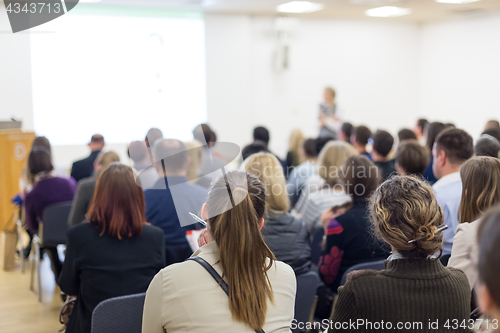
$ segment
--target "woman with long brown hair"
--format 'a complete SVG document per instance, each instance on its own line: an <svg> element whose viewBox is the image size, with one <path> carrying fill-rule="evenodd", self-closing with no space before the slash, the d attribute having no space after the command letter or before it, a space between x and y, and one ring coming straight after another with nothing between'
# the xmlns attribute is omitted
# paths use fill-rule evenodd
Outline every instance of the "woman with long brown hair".
<svg viewBox="0 0 500 333"><path fill-rule="evenodd" d="M164 267L165 255L163 230L145 223L145 202L142 188L136 185L132 168L121 164L112 164L101 172L98 178L93 199L87 215L88 221L69 230L66 256L59 282L62 291L68 295L77 295L76 305L70 317L66 333L89 333L91 329L91 317L94 309L101 301L114 297L145 292L154 275Z"/></svg>
<svg viewBox="0 0 500 333"><path fill-rule="evenodd" d="M477 238L477 232L480 223L478 221L484 212L490 208L500 203L500 160L492 157L480 156L482 157L475 157L465 162L460 169L460 174L462 181L462 196L459 208L459 220L460 224L457 228L453 243L452 253L447 266L461 269L466 274L469 280L470 288L473 289L477 280L477 267L473 263L471 256L471 249Z"/></svg>
<svg viewBox="0 0 500 333"><path fill-rule="evenodd" d="M273 254L264 241L260 232L264 222L266 196L264 187L256 176L243 171L232 171L219 178L214 184L202 209L201 218L208 222L207 228L200 238L201 248L192 255L197 259L169 266L156 275L148 289L144 309L142 333L185 332L195 333L216 332L220 333L229 332L290 332L290 323L293 318L296 286L295 275L291 267L275 259ZM214 269L215 277L208 273ZM227 295L222 288L226 285Z"/></svg>

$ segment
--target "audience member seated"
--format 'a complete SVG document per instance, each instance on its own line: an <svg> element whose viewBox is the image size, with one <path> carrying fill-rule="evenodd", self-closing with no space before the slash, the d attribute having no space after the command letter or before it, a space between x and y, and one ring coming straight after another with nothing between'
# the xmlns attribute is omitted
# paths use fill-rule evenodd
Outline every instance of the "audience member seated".
<svg viewBox="0 0 500 333"><path fill-rule="evenodd" d="M155 277L148 288L144 308L142 333L203 333L210 332L227 333L231 332L250 333L262 330L266 332L290 332L290 323L294 316L296 285L295 274L289 266L275 259L274 255L264 242L260 230L264 224L266 196L264 187L254 175L241 171L233 171L218 179L211 189L206 203L203 207L201 217L209 223L199 239L200 247L193 255L203 260L222 277L227 285L228 297L217 282L200 263L190 260L170 266L160 271ZM232 200L240 204L233 205Z"/></svg>
<svg viewBox="0 0 500 333"><path fill-rule="evenodd" d="M487 129L481 134L483 135L487 135L492 137L500 141L500 130L494 127L492 127Z"/></svg>
<svg viewBox="0 0 500 333"><path fill-rule="evenodd" d="M420 118L422 119L418 119L413 130L415 134L417 139L421 145L425 145L426 143L427 137L426 133L427 127L429 124L428 120L424 118Z"/></svg>
<svg viewBox="0 0 500 333"><path fill-rule="evenodd" d="M319 271L323 281L335 293L340 284L342 276L349 267L361 263L385 259L389 255L390 249L382 243L373 239L370 233L370 225L368 217L368 200L380 183L380 179L377 167L373 162L362 156L352 156L343 164L342 183L346 193L352 197L352 207L343 214L331 208L324 212L321 217L326 237L326 246L319 264Z"/></svg>
<svg viewBox="0 0 500 333"><path fill-rule="evenodd" d="M153 225L161 228L164 232L167 265L183 261L189 257L193 252L186 238L186 231L196 229L194 222L189 213L199 214L207 195L207 189L203 187L189 183L186 178L189 161L188 154L184 143L173 139L165 139L155 142L154 155L158 172L160 178L153 188L145 191L146 209L146 220Z"/></svg>
<svg viewBox="0 0 500 333"><path fill-rule="evenodd" d="M429 323L438 321L439 325L431 331L440 332L450 332L443 325L447 322L468 322L470 310L470 292L465 274L458 270L444 267L438 258L443 242L443 235L437 230L444 222L444 216L431 187L426 182L413 177L403 176L394 176L380 186L371 198L370 207L371 219L374 226L375 233L392 247L392 254L386 262L386 269L379 272L372 270L355 271L347 275L347 283L339 289L339 296L333 317L333 322L345 322L362 320L366 322L391 324L393 328L399 323L422 323L420 327L413 326L412 331L429 331L428 327ZM382 330L363 326L363 332L378 332ZM355 332L355 329L333 329L332 332ZM465 332L465 328L454 331Z"/></svg>
<svg viewBox="0 0 500 333"><path fill-rule="evenodd" d="M482 135L476 143L474 147L474 152L475 156L488 156L497 158L499 157L500 147L500 142L496 139L495 138L488 135Z"/></svg>
<svg viewBox="0 0 500 333"><path fill-rule="evenodd" d="M391 134L386 131L378 130L375 134L373 138L373 146L371 156L376 165L379 169L381 174L381 181L384 181L390 177L396 171L395 167L395 163L394 159L390 159L389 156L394 144L394 139Z"/></svg>
<svg viewBox="0 0 500 333"><path fill-rule="evenodd" d="M356 149L348 143L341 141L329 141L321 152L319 157L318 174L323 180L323 184L317 188L313 188L306 184L307 190L300 198L295 208L295 213L301 214L309 234L312 236L317 227L321 227L321 214L329 208L351 201L351 197L346 194L340 181L341 169L344 163L348 158L357 154Z"/></svg>
<svg viewBox="0 0 500 333"><path fill-rule="evenodd" d="M450 255L456 230L459 224L458 219L458 213L462 195L462 182L460 176L460 169L463 163L473 155L473 141L470 135L459 129L451 128L443 131L438 135L432 152L433 156L433 172L438 180L433 186L437 200L443 210L445 224L449 227L443 233L443 255Z"/></svg>
<svg viewBox="0 0 500 333"><path fill-rule="evenodd" d="M426 146L429 150L431 152L429 165L425 171L424 176L431 185L435 183L438 180L434 174L432 166L433 164L433 159L432 152L435 140L437 136L441 131L445 129L445 124L438 122L435 122L428 124L425 133L426 133Z"/></svg>
<svg viewBox="0 0 500 333"><path fill-rule="evenodd" d="M28 158L28 166L30 174L34 175L34 184L31 190L25 197L24 201L26 226L31 234L37 234L39 229L39 222L42 222L43 213L46 208L54 204L73 200L77 185L73 178L69 178L56 177L53 173L52 157L49 150L42 146L35 146L32 150ZM56 248L52 247L46 249L52 262L52 268L57 279L61 271L62 265Z"/></svg>
<svg viewBox="0 0 500 333"><path fill-rule="evenodd" d="M92 153L88 157L73 163L71 172L71 176L78 182L83 179L91 176L94 170L94 163L98 155L103 148L105 144L103 136L99 134L94 134L91 138L90 143L87 143Z"/></svg>
<svg viewBox="0 0 500 333"><path fill-rule="evenodd" d="M66 257L59 282L62 291L68 295L77 295L77 299L66 330L67 333L91 333L92 312L99 303L109 298L145 292L152 279L165 265L163 233L161 229L147 224L144 213L145 207L143 191L135 182L133 171L130 167L120 164L113 164L99 174L93 200L88 215L89 223L83 223L71 229L68 233Z"/></svg>
<svg viewBox="0 0 500 333"><path fill-rule="evenodd" d="M418 140L417 137L417 135L412 130L404 128L405 129L401 129L398 133L398 144L401 144L403 141L408 140Z"/></svg>
<svg viewBox="0 0 500 333"><path fill-rule="evenodd" d="M485 124L484 131L485 131L491 128L497 129L500 133L500 124L498 120L490 120Z"/></svg>
<svg viewBox="0 0 500 333"><path fill-rule="evenodd" d="M73 227L79 224L85 220L87 212L93 197L99 172L107 167L112 163L121 161L119 157L115 152L110 151L105 153L99 154L94 165L94 171L93 176L81 180L78 184L78 188L75 197L74 197L68 221L68 226Z"/></svg>
<svg viewBox="0 0 500 333"><path fill-rule="evenodd" d="M478 259L477 264L479 276L479 285L477 289L478 301L482 313L486 315L489 325L485 323L482 325L487 330L479 330L476 332L496 332L497 325L493 326L492 323L498 324L500 320L500 278L500 257L498 254L500 251L500 222L500 206L485 215L479 229L477 242L478 246Z"/></svg>
<svg viewBox="0 0 500 333"><path fill-rule="evenodd" d="M260 126L254 128L253 135L253 142L245 147L242 151L242 157L244 161L251 155L256 153L263 152L271 153L268 147L269 147L270 135L268 129L264 127ZM284 170L286 170L286 162L281 160L278 156L274 154L280 162Z"/></svg>
<svg viewBox="0 0 500 333"><path fill-rule="evenodd" d="M353 130L353 126L351 123L345 122L344 122L341 127L340 133L339 134L339 138L340 140L345 142L350 143L350 139L352 135Z"/></svg>
<svg viewBox="0 0 500 333"><path fill-rule="evenodd" d="M300 195L301 190L304 185L309 178L317 173L317 168L316 164L317 160L317 153L315 147L315 139L308 139L304 141L299 153L302 157L303 162L292 170L288 179L287 186L287 190L290 200L290 205L293 207L296 203Z"/></svg>
<svg viewBox="0 0 500 333"><path fill-rule="evenodd" d="M368 143L371 136L371 132L369 128L365 126L359 126L354 129L353 134L351 137L351 142L354 147L358 152L358 153L367 157L371 160L371 155L367 152L366 147Z"/></svg>
<svg viewBox="0 0 500 333"><path fill-rule="evenodd" d="M301 156L300 152L299 152L304 140L304 135L300 129L293 130L289 139L289 144L288 151L286 157L286 164L285 175L287 179L292 170L302 162Z"/></svg>
<svg viewBox="0 0 500 333"><path fill-rule="evenodd" d="M163 139L163 134L161 130L157 128L150 128L147 133L144 141L146 144L147 148L153 149L156 142L157 141L161 139Z"/></svg>
<svg viewBox="0 0 500 333"><path fill-rule="evenodd" d="M140 181L143 190L151 189L158 180L158 174L156 169L152 163L148 148L145 141L134 141L130 143L128 150L128 154L130 158L133 162L133 167L137 172L137 177Z"/></svg>
<svg viewBox="0 0 500 333"><path fill-rule="evenodd" d="M245 164L246 171L253 174L258 177L265 189L266 197L266 204L265 223L263 229L261 230L264 240L275 256L277 260L282 261L292 267L297 275L307 273L310 269L311 264L310 257L311 251L308 239L307 231L301 219L294 216L288 213L290 204L286 189L286 183L281 165L275 156L269 153L258 153L249 157Z"/></svg>
<svg viewBox="0 0 500 333"><path fill-rule="evenodd" d="M202 162L203 146L198 140L194 140L189 142L185 142L186 147L190 161L187 171L187 178L190 183L195 184L199 181L199 171Z"/></svg>
<svg viewBox="0 0 500 333"><path fill-rule="evenodd" d="M480 224L479 220L482 214L490 208L500 203L500 161L498 158L486 157L475 157L465 162L460 171L460 175L463 183L462 196L460 204L460 223L456 231L453 244L451 257L449 261L448 266L462 270L468 277L471 289L475 286L477 279L477 268L474 263L477 262L477 258L472 257L472 250L477 238L477 231Z"/></svg>
<svg viewBox="0 0 500 333"><path fill-rule="evenodd" d="M397 172L401 175L414 175L422 178L424 173L429 163L430 159L430 154L429 150L425 147L419 144L417 140L404 140L398 147L396 151L395 160L395 167Z"/></svg>

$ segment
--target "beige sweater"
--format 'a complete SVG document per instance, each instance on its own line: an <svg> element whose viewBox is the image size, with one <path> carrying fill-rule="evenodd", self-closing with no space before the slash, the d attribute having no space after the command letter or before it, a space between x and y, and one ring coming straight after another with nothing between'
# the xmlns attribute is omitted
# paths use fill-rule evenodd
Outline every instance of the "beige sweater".
<svg viewBox="0 0 500 333"><path fill-rule="evenodd" d="M142 333L175 333L179 332L194 333L204 333L209 332L226 333L251 333L255 331L242 323L233 320L229 308L228 297L207 271L199 264L193 261L187 261L165 267L154 277L147 291L144 312ZM263 328L266 333L281 332L290 332L290 323L294 316L294 307L296 288L296 282L295 275L291 267L277 260L268 272L269 279L274 293L275 302L274 306L268 300L268 310L265 324ZM222 274L217 244L213 242L202 247L192 255L205 259L221 276Z"/></svg>
<svg viewBox="0 0 500 333"><path fill-rule="evenodd" d="M452 253L447 266L462 270L466 275L469 281L470 289L472 290L477 282L478 274L476 266L473 261L477 262L477 252L472 251L476 243L479 221L477 220L470 223L461 223L457 228L453 244Z"/></svg>

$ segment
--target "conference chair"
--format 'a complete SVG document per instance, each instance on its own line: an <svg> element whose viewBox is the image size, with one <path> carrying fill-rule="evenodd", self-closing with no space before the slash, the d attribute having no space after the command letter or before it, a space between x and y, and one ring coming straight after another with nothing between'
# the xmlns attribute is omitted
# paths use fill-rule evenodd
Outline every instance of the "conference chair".
<svg viewBox="0 0 500 333"><path fill-rule="evenodd" d="M100 302L94 310L92 316L91 333L141 333L142 329L142 318L146 292L138 294L123 296L113 298Z"/></svg>
<svg viewBox="0 0 500 333"><path fill-rule="evenodd" d="M51 205L44 210L42 216L42 220L39 226L39 233L33 237L33 243L35 250L35 265L31 265L31 282L30 289L34 291L34 281L35 269L37 272L38 295L40 303L42 300L42 288L40 266L40 252L42 247L56 247L59 245L66 244L68 225L67 221L70 213L72 202L68 201Z"/></svg>
<svg viewBox="0 0 500 333"><path fill-rule="evenodd" d="M297 286L296 296L295 303L295 313L294 317L297 322L304 323L309 322L313 322L314 314L316 307L317 299L316 292L317 288L320 283L320 279L317 273L312 271L296 276ZM295 333L301 332L301 329L292 329L292 332Z"/></svg>
<svg viewBox="0 0 500 333"><path fill-rule="evenodd" d="M384 264L385 260L376 260L378 261L374 261L363 263L358 264L350 267L347 270L343 275L341 281L340 286L342 286L346 283L347 276L350 272L358 270L365 270L369 269L379 271L385 269L385 265Z"/></svg>

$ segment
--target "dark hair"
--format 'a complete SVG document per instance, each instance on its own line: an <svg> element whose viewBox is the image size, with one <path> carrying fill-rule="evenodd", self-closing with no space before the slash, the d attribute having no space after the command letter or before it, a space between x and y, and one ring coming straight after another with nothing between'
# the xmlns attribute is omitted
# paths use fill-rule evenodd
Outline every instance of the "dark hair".
<svg viewBox="0 0 500 333"><path fill-rule="evenodd" d="M262 141L263 142L267 145L269 144L270 136L269 132L265 127L259 126L255 128L254 127L253 136L254 140Z"/></svg>
<svg viewBox="0 0 500 333"><path fill-rule="evenodd" d="M163 138L163 134L161 130L157 128L150 128L147 133L145 138L145 142L148 148L152 148L151 145L153 144L159 139Z"/></svg>
<svg viewBox="0 0 500 333"><path fill-rule="evenodd" d="M436 138L441 131L445 129L445 125L443 123L439 122L433 122L428 124L426 128L427 134L427 138L426 145L430 152L431 151L432 151L434 143L436 139Z"/></svg>
<svg viewBox="0 0 500 333"><path fill-rule="evenodd" d="M456 126L452 123L445 123L444 125L446 129L449 128L456 128Z"/></svg>
<svg viewBox="0 0 500 333"><path fill-rule="evenodd" d="M195 127L192 132L193 134L194 139L200 142L204 145L208 144L209 145L210 145L216 142L216 138L215 134L212 130L208 124L200 124Z"/></svg>
<svg viewBox="0 0 500 333"><path fill-rule="evenodd" d="M364 145L368 144L368 142L371 136L371 132L369 128L363 125L356 127L354 131L355 141L359 144Z"/></svg>
<svg viewBox="0 0 500 333"><path fill-rule="evenodd" d="M403 128L405 129L401 129L398 133L398 139L401 144L402 141L409 140L416 140L417 138L416 134L411 130L409 129Z"/></svg>
<svg viewBox="0 0 500 333"><path fill-rule="evenodd" d="M346 122L342 124L341 128L341 132L344 133L345 137L347 138L346 141L346 142L350 143L350 137L351 137L354 126L350 123Z"/></svg>
<svg viewBox="0 0 500 333"><path fill-rule="evenodd" d="M259 142L255 142L246 146L242 151L242 156L243 160L245 160L250 156L257 153L264 152L268 153L269 151L265 145L263 143Z"/></svg>
<svg viewBox="0 0 500 333"><path fill-rule="evenodd" d="M94 134L91 138L91 142L94 143L104 143L104 137L100 134Z"/></svg>
<svg viewBox="0 0 500 333"><path fill-rule="evenodd" d="M422 118L417 120L417 127L419 127L420 128L422 133L424 133L425 130L427 125L429 124L428 120L424 118Z"/></svg>
<svg viewBox="0 0 500 333"><path fill-rule="evenodd" d="M51 145L48 139L44 136L39 136L35 137L32 143L32 148L35 147L43 147L48 150L49 153L51 153Z"/></svg>
<svg viewBox="0 0 500 333"><path fill-rule="evenodd" d="M49 150L42 146L34 146L31 151L28 158L28 168L30 173L34 176L41 172L49 172L53 170L51 154Z"/></svg>
<svg viewBox="0 0 500 333"><path fill-rule="evenodd" d="M336 140L335 139L335 138L328 136L321 136L323 137L318 137L315 141L315 147L316 155L320 155L319 154L325 145L330 141Z"/></svg>
<svg viewBox="0 0 500 333"><path fill-rule="evenodd" d="M474 152L476 156L488 156L497 158L499 157L500 147L500 142L496 139L492 137L485 135L484 135L477 141L474 148Z"/></svg>
<svg viewBox="0 0 500 333"><path fill-rule="evenodd" d="M383 157L386 157L390 152L391 151L394 144L394 139L392 135L386 131L380 130L376 131L376 132L373 137L373 149L375 152Z"/></svg>
<svg viewBox="0 0 500 333"><path fill-rule="evenodd" d="M318 154L317 154L315 146L316 142L316 140L314 139L309 138L309 139L304 140L303 145L303 149L306 156L307 157L311 158L313 157L317 157Z"/></svg>
<svg viewBox="0 0 500 333"><path fill-rule="evenodd" d="M497 129L493 127L487 129L481 134L484 135L488 135L493 137L500 141L500 131Z"/></svg>
<svg viewBox="0 0 500 333"><path fill-rule="evenodd" d="M165 139L156 143L154 149L154 158L157 164L157 168L163 168L168 172L176 172L181 170L185 170L187 165L188 153L186 147L184 143L178 140L174 139Z"/></svg>
<svg viewBox="0 0 500 333"><path fill-rule="evenodd" d="M376 189L379 186L381 177L379 168L370 160L366 157L362 155L356 155L348 158L345 162L342 168L341 178L345 191L355 199L363 200L367 200Z"/></svg>
<svg viewBox="0 0 500 333"><path fill-rule="evenodd" d="M448 128L439 133L436 139L436 151L444 151L450 163L455 164L461 164L465 161L473 156L473 140L471 136L466 132L460 129L452 128Z"/></svg>
<svg viewBox="0 0 500 333"><path fill-rule="evenodd" d="M499 132L500 130L500 125L499 121L495 120L488 120L486 124L485 129L493 128L498 130Z"/></svg>
<svg viewBox="0 0 500 333"><path fill-rule="evenodd" d="M479 225L477 241L479 253L477 265L479 281L485 285L492 298L497 306L500 305L500 281L498 277L500 276L500 257L498 254L500 250L500 207L496 205L496 207L488 211L481 220Z"/></svg>
<svg viewBox="0 0 500 333"><path fill-rule="evenodd" d="M430 162L430 154L428 149L420 145L417 140L405 140L398 146L395 157L395 161L407 174L411 174L415 175L422 176Z"/></svg>
<svg viewBox="0 0 500 333"><path fill-rule="evenodd" d="M116 163L112 164L101 172L97 180L95 191L87 216L90 222L101 232L101 237L105 232L110 236L120 239L125 238L130 238L141 234L143 226L145 222L145 201L143 191L141 187L137 186L132 168L124 165Z"/></svg>

